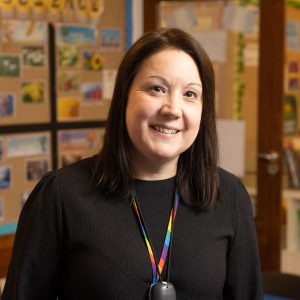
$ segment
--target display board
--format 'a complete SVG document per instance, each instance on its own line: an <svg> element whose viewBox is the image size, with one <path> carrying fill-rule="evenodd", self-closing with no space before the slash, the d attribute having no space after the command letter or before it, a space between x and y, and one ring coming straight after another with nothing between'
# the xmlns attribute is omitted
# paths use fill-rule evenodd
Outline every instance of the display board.
<svg viewBox="0 0 300 300"><path fill-rule="evenodd" d="M39 1L41 5L36 5L35 1L13 1L0 3L0 159L0 235L11 233L15 230L20 211L29 194L38 181L47 171L61 167L97 153L101 149L104 133L104 127L111 100L117 69L126 49L131 33L130 18L131 0L59 1Z"/></svg>
<svg viewBox="0 0 300 300"><path fill-rule="evenodd" d="M46 122L50 122L49 80L48 63L48 26L46 22L34 22L31 20L14 20L10 19L1 21L2 35L1 34L0 68L0 119L1 125L28 124Z"/></svg>

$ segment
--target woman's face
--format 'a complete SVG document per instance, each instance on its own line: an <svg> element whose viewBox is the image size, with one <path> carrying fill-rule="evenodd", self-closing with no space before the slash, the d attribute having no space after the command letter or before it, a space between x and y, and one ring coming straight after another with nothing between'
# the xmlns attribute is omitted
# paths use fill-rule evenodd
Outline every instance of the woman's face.
<svg viewBox="0 0 300 300"><path fill-rule="evenodd" d="M126 123L129 136L133 146L131 156L134 164L139 164L139 167L150 165L155 166L162 164L169 163L176 167L179 155L189 148L193 143L199 131L202 111L202 85L196 64L190 56L182 50L174 49L167 49L154 54L144 61L141 66L139 71L135 77L129 92L128 102L126 112Z"/></svg>

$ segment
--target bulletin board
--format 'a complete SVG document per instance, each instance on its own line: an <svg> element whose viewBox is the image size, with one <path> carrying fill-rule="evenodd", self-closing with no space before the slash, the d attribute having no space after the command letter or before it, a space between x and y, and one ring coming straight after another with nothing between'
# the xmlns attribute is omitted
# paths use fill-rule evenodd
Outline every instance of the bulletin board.
<svg viewBox="0 0 300 300"><path fill-rule="evenodd" d="M1 125L45 123L50 121L49 81L48 62L48 30L47 23L39 21L7 19L2 21L0 26L2 30L0 49L0 119Z"/></svg>
<svg viewBox="0 0 300 300"><path fill-rule="evenodd" d="M19 214L27 198L33 187L44 174L51 169L51 145L50 132L34 132L36 133L9 134L1 135L0 138L0 222L7 223L14 222Z"/></svg>
<svg viewBox="0 0 300 300"><path fill-rule="evenodd" d="M14 232L21 209L38 180L48 171L62 167L98 153L102 146L105 122L110 105L117 69L128 45L131 34L130 15L131 1L126 0L90 1L75 1L42 1L42 7L29 7L35 1L22 1L23 5L11 0L12 7L0 2L0 166L0 236Z"/></svg>
<svg viewBox="0 0 300 300"><path fill-rule="evenodd" d="M125 48L125 11L125 1L115 1L109 1L110 8L117 7L119 9L111 9L109 13L104 12L98 25L90 24L82 25L82 23L76 22L61 23L57 22L55 28L56 73L57 115L58 121L68 122L79 121L93 121L106 118L110 104L113 87L112 83L116 75L116 70L124 54Z"/></svg>

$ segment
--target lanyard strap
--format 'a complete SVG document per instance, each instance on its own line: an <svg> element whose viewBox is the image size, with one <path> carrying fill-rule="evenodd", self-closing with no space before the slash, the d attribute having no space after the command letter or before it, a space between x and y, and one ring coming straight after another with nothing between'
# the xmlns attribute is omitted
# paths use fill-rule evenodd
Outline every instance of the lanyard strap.
<svg viewBox="0 0 300 300"><path fill-rule="evenodd" d="M156 283L160 278L161 280L161 275L166 259L171 241L172 235L173 226L180 198L178 191L176 189L174 201L171 209L169 221L163 248L160 259L159 263L158 265L154 254L152 244L151 246L150 238L145 225L140 208L139 207L136 196L133 196L132 202L134 210L138 219L140 225L141 231L145 241L149 254L150 259L151 261L153 274L152 279L152 284Z"/></svg>

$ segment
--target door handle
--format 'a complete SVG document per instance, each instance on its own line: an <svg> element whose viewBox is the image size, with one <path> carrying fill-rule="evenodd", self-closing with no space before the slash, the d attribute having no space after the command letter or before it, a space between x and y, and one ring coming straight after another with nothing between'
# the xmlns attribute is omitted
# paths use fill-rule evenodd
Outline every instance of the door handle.
<svg viewBox="0 0 300 300"><path fill-rule="evenodd" d="M269 153L258 153L257 156L260 160L261 159L266 160L272 162L276 161L279 157L279 156L278 152L274 151L270 151Z"/></svg>
<svg viewBox="0 0 300 300"><path fill-rule="evenodd" d="M279 166L277 161L279 157L279 156L278 152L274 151L270 151L269 153L258 153L257 155L258 159L265 160L268 162L267 171L269 175L274 175L278 174L279 170Z"/></svg>

